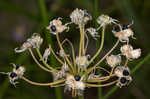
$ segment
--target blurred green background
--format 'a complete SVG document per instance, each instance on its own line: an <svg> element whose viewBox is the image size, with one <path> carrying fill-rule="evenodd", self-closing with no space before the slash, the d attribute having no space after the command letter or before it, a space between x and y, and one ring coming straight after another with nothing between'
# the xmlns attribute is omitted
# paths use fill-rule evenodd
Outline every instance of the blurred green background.
<svg viewBox="0 0 150 99"><path fill-rule="evenodd" d="M38 68L27 51L23 53L17 54L14 53L14 48L19 46L29 37L30 37L33 32L40 32L43 38L48 39L44 43L42 47L42 53L47 43L52 41L54 45L56 42L55 36L53 36L51 41L50 35L45 32L44 26L47 26L50 20L59 17L63 17L65 21L70 21L69 15L73 9L78 8L86 9L93 15L95 20L100 14L107 14L123 23L129 24L133 19L134 23L132 27L135 33L136 40L132 40L130 41L134 48L142 48L142 56L137 60L130 62L130 68L133 68L147 56L150 52L150 46L149 42L150 38L150 0L0 0L0 71L4 71L7 72L12 70L12 66L8 63L13 63L23 65L25 65L27 69L25 76L34 81L41 82L47 82L52 80L51 75ZM150 99L150 77L149 79L150 71L150 59L147 58L141 65L142 67L137 70L133 75L133 80L131 84L127 87L116 90L113 94L109 95L107 94L113 86L105 88L100 89L99 95L96 88L87 88L85 91L85 99L101 99L105 98L110 99ZM70 93L63 94L63 88L57 88L57 89L46 87L41 87L33 86L19 79L19 83L16 88L10 84L8 79L6 75L0 75L0 99L32 99L36 98L37 99L72 99ZM106 33L105 45L104 49L108 50L116 39L111 32L112 27L108 25ZM78 45L75 41L79 39L79 34L72 26L71 30L72 32L62 34L63 37L67 37L72 41L74 45ZM91 51L96 51L96 49L93 49L95 45L94 40L90 40L89 55ZM90 24L95 27L96 23L93 20ZM107 95L110 97L97 97L100 96L104 96ZM57 92L57 94L54 93Z"/></svg>

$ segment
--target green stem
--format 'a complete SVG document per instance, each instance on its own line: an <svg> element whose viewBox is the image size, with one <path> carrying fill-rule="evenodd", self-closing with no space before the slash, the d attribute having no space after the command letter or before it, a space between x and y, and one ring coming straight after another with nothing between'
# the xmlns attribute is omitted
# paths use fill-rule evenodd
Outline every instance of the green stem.
<svg viewBox="0 0 150 99"><path fill-rule="evenodd" d="M98 9L99 11L99 0L94 0L94 8L93 6L94 10L94 18L96 21L97 16L98 18L99 13ZM102 88L100 86L98 89L98 99L102 99ZM99 43L100 39L98 37L97 42L97 47L98 49L98 45L101 43ZM98 26L98 24L96 22L95 25L96 29ZM97 84L102 84L100 82ZM100 70L97 71L100 73Z"/></svg>
<svg viewBox="0 0 150 99"><path fill-rule="evenodd" d="M62 99L63 98L62 95L62 89L58 87L55 88L55 94L56 92L55 96L56 94L56 99Z"/></svg>
<svg viewBox="0 0 150 99"><path fill-rule="evenodd" d="M79 99L84 99L84 94L83 96L79 96Z"/></svg>
<svg viewBox="0 0 150 99"><path fill-rule="evenodd" d="M102 96L102 88L100 86L98 89L98 99L103 99ZM99 75L101 73L100 69L99 71L98 69ZM100 82L97 84L102 84Z"/></svg>
<svg viewBox="0 0 150 99"><path fill-rule="evenodd" d="M98 16L99 12L99 10L98 12L99 8L99 0L94 0L94 17L95 21ZM95 23L95 26L99 25Z"/></svg>
<svg viewBox="0 0 150 99"><path fill-rule="evenodd" d="M43 25L44 27L48 25L49 21L48 23L48 17L45 4L45 0L39 0L39 5L42 17L43 21ZM59 88L55 89L56 97L56 99L63 99L62 95L61 90L62 89ZM50 33L48 33L45 31L46 32L45 36L46 34L46 39L49 44L51 44L51 46L53 46L52 41L52 39ZM55 59L52 57L54 56L50 57L51 62L51 66L53 64L56 64Z"/></svg>
<svg viewBox="0 0 150 99"><path fill-rule="evenodd" d="M104 43L104 37L105 31L105 27L103 27L102 30L102 34L100 47L96 53L91 59L89 62L89 64L94 61L94 60L100 53L103 47Z"/></svg>
<svg viewBox="0 0 150 99"><path fill-rule="evenodd" d="M57 70L53 68L45 62L41 54L39 49L36 48L36 50L38 54L38 55L40 58L40 59L46 67L55 72L57 72Z"/></svg>
<svg viewBox="0 0 150 99"><path fill-rule="evenodd" d="M41 13L42 21L43 19L43 24L44 26L48 24L48 18L45 4L45 0L39 0L39 5Z"/></svg>
<svg viewBox="0 0 150 99"><path fill-rule="evenodd" d="M79 55L80 57L83 53L82 54L83 42L83 35L84 37L83 32L83 25L80 24L79 26L80 30L80 38L79 51Z"/></svg>
<svg viewBox="0 0 150 99"><path fill-rule="evenodd" d="M119 87L115 86L102 98L105 99L106 99L114 93L118 88Z"/></svg>
<svg viewBox="0 0 150 99"><path fill-rule="evenodd" d="M139 62L131 72L131 75L135 73L144 63L150 59L150 53L140 62ZM103 98L104 99L106 99L114 93L118 88L117 86L113 87Z"/></svg>
<svg viewBox="0 0 150 99"><path fill-rule="evenodd" d="M5 95L7 88L8 90L9 83L8 79L6 79L1 86L0 95L0 99L3 99L4 94Z"/></svg>

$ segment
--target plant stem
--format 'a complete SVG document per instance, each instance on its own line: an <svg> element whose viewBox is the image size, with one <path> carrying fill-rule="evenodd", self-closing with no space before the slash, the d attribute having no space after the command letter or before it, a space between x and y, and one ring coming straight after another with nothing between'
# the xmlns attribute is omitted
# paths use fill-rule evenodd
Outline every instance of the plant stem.
<svg viewBox="0 0 150 99"><path fill-rule="evenodd" d="M140 62L139 62L131 72L131 75L135 73L144 63L150 59L150 53ZM118 88L117 86L113 87L103 98L104 99L106 99L114 93Z"/></svg>
<svg viewBox="0 0 150 99"><path fill-rule="evenodd" d="M84 37L83 32L83 25L80 24L79 26L80 30L80 38L79 51L79 58L83 53L82 54L83 45L83 35Z"/></svg>
<svg viewBox="0 0 150 99"><path fill-rule="evenodd" d="M104 56L93 66L87 69L86 75L87 74L89 73L94 69L102 62L103 62L103 59L104 61L106 57L117 47L119 43L119 39L118 39L115 44L105 55L106 56Z"/></svg>
<svg viewBox="0 0 150 99"><path fill-rule="evenodd" d="M94 61L94 60L100 53L103 47L104 43L104 37L105 31L105 27L103 27L102 30L102 34L100 47L99 48L95 55L93 56L89 62L89 64Z"/></svg>
<svg viewBox="0 0 150 99"><path fill-rule="evenodd" d="M60 48L64 53L65 54L64 57L65 61L66 60L70 67L73 73L75 73L75 71L72 64L64 50L61 43L59 38L59 34L56 34L57 41Z"/></svg>
<svg viewBox="0 0 150 99"><path fill-rule="evenodd" d="M83 96L79 96L79 99L84 99L84 94Z"/></svg>
<svg viewBox="0 0 150 99"><path fill-rule="evenodd" d="M3 99L4 94L5 94L7 89L9 85L9 83L8 79L6 79L1 86L0 95L0 99Z"/></svg>
<svg viewBox="0 0 150 99"><path fill-rule="evenodd" d="M46 25L47 27L48 22L48 18L45 4L45 0L39 0L39 5L42 17L43 23L44 28ZM55 87L55 90L56 96L60 96L61 97L56 97L56 99L63 99L62 96L61 89L59 88L56 89ZM52 41L52 39L50 33L46 33L45 36L46 34L46 39L49 44L51 44L51 46L53 46ZM56 64L55 59L53 57L49 57L52 59L50 59L51 61L51 65ZM46 32L46 31L45 30L45 32Z"/></svg>
<svg viewBox="0 0 150 99"><path fill-rule="evenodd" d="M46 83L42 83L34 82L28 79L23 76L20 78L27 82L33 85L40 86L51 86L59 84L65 81L64 79L55 81L55 82Z"/></svg>
<svg viewBox="0 0 150 99"><path fill-rule="evenodd" d="M39 49L37 47L36 50L38 54L38 56L39 56L41 61L42 61L45 66L54 72L57 72L57 70L53 68L45 62L41 54Z"/></svg>
<svg viewBox="0 0 150 99"><path fill-rule="evenodd" d="M98 18L99 13L98 9L99 11L99 0L94 0L94 8L93 6L94 10L94 18L96 21L97 16ZM100 86L98 89L98 99L102 99L102 88ZM99 44L100 39L98 37L96 44L97 44L97 48L98 48L100 43ZM95 25L96 29L98 26L98 24L96 22ZM101 70L98 70L99 75L101 72ZM97 84L102 84L100 82Z"/></svg>
<svg viewBox="0 0 150 99"><path fill-rule="evenodd" d="M29 49L29 51L33 59L38 66L42 69L48 72L52 72L52 70L50 70L41 65L34 55L31 49Z"/></svg>

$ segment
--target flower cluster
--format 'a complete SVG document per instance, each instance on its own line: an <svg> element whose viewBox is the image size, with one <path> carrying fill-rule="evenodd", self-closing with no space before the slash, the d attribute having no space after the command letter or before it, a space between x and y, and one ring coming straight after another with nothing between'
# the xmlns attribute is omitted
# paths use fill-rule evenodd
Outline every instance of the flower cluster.
<svg viewBox="0 0 150 99"><path fill-rule="evenodd" d="M59 46L59 52L54 51L50 44L45 50L42 56L40 51L40 47L43 41L42 37L38 33L34 33L33 36L25 41L20 48L16 48L14 52L19 53L28 50L36 64L42 69L49 72L53 75L54 79L51 83L40 83L34 82L24 77L25 68L21 66L19 67L13 64L14 68L12 72L8 73L2 73L7 74L9 78L11 83L15 85L15 81L18 79L22 79L29 83L33 85L43 86L47 86L56 87L65 86L64 91L72 91L72 96L83 95L85 88L94 87L103 87L115 84L120 87L127 86L132 80L130 73L130 69L128 66L128 61L139 58L141 55L141 49L135 49L131 46L129 38L132 37L134 33L131 28L132 23L128 25L120 24L119 21L107 15L100 15L96 20L99 25L99 28L88 27L84 27L88 22L92 20L92 16L85 10L80 9L76 8L70 15L70 22L66 23L62 23L62 18L59 18L51 20L49 26L46 27L52 35L55 35ZM78 50L76 55L73 44L67 39L61 41L59 35L64 32L69 32L69 26L74 24L78 27L80 35L80 40ZM108 52L101 58L97 57L100 55L104 45L104 40L105 30L108 25L113 25L112 32L117 39L116 42ZM97 39L98 36L101 40L100 46L93 56L87 53L87 49L89 41L88 34L89 33L92 38ZM56 68L48 64L48 61L52 61L49 58L52 54L60 64ZM71 52L72 56L64 50L64 43L70 44ZM113 51L117 48L119 43L121 44L120 52L114 54ZM110 69L108 70L102 66L98 66L105 61ZM36 51L40 59L37 59L34 55L32 48L36 49ZM96 73L99 69L105 73L105 76L101 73L97 74ZM99 61L95 62L96 58ZM101 28L103 30L99 33ZM127 60L122 60L125 59ZM43 61L41 62L38 61Z"/></svg>

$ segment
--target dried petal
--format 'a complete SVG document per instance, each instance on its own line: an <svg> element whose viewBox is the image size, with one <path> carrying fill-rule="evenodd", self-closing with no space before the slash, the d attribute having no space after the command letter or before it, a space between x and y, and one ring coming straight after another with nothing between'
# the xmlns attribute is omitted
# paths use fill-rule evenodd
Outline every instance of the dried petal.
<svg viewBox="0 0 150 99"><path fill-rule="evenodd" d="M55 19L51 21L50 20L50 25L46 28L51 31L49 32L53 34L56 35L57 33L61 33L68 28L66 25L62 25L62 23L60 19L60 18L56 19Z"/></svg>
<svg viewBox="0 0 150 99"><path fill-rule="evenodd" d="M101 14L103 15L99 16L97 20L98 24L100 24L100 27L98 28L104 27L109 24L113 24L112 23L116 24L116 22L119 22L117 20L112 18L107 15Z"/></svg>
<svg viewBox="0 0 150 99"><path fill-rule="evenodd" d="M100 37L98 34L98 33L95 28L89 27L91 28L88 28L86 29L91 36L95 39L98 37Z"/></svg>
<svg viewBox="0 0 150 99"><path fill-rule="evenodd" d="M108 64L112 67L119 65L121 62L121 56L119 55L111 55L107 57L106 60Z"/></svg>
<svg viewBox="0 0 150 99"><path fill-rule="evenodd" d="M92 19L92 18L87 12L87 11L76 8L71 14L70 17L72 22L76 24L83 24L88 23L86 22Z"/></svg>
<svg viewBox="0 0 150 99"><path fill-rule="evenodd" d="M45 49L45 51L43 55L43 59L44 59L46 63L48 59L48 57L50 54L51 53L50 48L46 48L48 49Z"/></svg>

